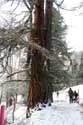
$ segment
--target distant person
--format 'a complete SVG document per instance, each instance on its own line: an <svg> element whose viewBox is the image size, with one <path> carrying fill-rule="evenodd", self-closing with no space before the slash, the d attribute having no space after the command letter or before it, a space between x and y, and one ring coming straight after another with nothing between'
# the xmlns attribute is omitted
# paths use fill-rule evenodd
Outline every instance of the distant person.
<svg viewBox="0 0 83 125"><path fill-rule="evenodd" d="M72 103L73 103L73 91L70 87L68 92L69 96L69 102Z"/></svg>
<svg viewBox="0 0 83 125"><path fill-rule="evenodd" d="M59 92L57 91L56 95L57 93L57 98L59 96Z"/></svg>
<svg viewBox="0 0 83 125"><path fill-rule="evenodd" d="M78 98L78 94L75 90L73 93L73 97L74 103L76 103Z"/></svg>

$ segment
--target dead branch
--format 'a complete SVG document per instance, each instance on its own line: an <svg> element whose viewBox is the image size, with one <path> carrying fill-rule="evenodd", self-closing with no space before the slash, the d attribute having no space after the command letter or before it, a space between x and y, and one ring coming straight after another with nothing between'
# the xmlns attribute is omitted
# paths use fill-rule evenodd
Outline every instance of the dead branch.
<svg viewBox="0 0 83 125"><path fill-rule="evenodd" d="M2 86L9 83L9 84L13 82L20 82L18 83L22 82L26 82L30 80L29 77L28 79L22 80L21 79L17 80L11 80L5 81L1 83L0 82L0 86Z"/></svg>
<svg viewBox="0 0 83 125"><path fill-rule="evenodd" d="M23 73L21 72L29 71L30 70L30 66L28 69L26 69L14 72L8 75L7 78L8 78L16 74Z"/></svg>

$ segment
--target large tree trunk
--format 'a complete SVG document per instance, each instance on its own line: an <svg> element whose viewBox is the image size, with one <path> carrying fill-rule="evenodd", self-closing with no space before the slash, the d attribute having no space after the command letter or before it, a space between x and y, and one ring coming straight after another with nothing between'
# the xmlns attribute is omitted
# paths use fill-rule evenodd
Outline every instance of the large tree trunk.
<svg viewBox="0 0 83 125"><path fill-rule="evenodd" d="M34 107L34 106L40 102L44 102L46 98L50 98L51 101L52 99L52 86L50 85L45 85L48 84L43 82L42 73L44 62L45 59L39 51L35 49L32 50L32 51L32 55L31 72L31 79L29 85L28 99L27 108L28 106L27 111L29 111L29 109ZM34 40L34 42L50 50L51 46L51 31L52 15L52 2L48 0L46 2L46 18L44 18L44 0L35 0L35 4L34 19L34 32L32 33L32 37ZM46 28L45 33L44 30L45 26ZM46 61L49 63L49 60ZM47 86L47 88L45 87ZM46 96L48 97L45 97Z"/></svg>
<svg viewBox="0 0 83 125"><path fill-rule="evenodd" d="M41 78L42 68L43 64L42 55L38 50L34 49L32 51L32 56L31 71L31 80L29 84L29 88L28 99L28 103L27 108L28 106L28 112L30 107L31 108L35 106L37 104L42 101L42 77ZM44 18L43 20L44 16L44 0L35 0L35 5L34 20L34 33L33 31L32 36L34 40L34 42L42 46L43 46L44 39L43 38L43 28L44 24L43 22Z"/></svg>

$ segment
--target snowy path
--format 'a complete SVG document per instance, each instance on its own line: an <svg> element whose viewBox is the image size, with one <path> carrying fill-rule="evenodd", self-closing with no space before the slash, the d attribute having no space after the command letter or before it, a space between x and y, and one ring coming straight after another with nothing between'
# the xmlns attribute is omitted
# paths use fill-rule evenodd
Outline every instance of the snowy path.
<svg viewBox="0 0 83 125"><path fill-rule="evenodd" d="M31 117L31 118L27 120L25 124L28 125L83 125L83 117L81 113L80 112L80 106L77 104L70 104L64 103L58 102L60 103L54 104L50 107L42 109L44 110L34 112Z"/></svg>
<svg viewBox="0 0 83 125"><path fill-rule="evenodd" d="M42 110L40 111L35 111L33 112L31 117L27 119L25 118L26 116L26 107L22 105L17 105L17 107L15 113L15 119L14 123L8 124L5 125L83 125L83 108L81 108L79 104L71 104L67 103L69 102L68 93L67 95L68 89L66 89L59 92L59 97L57 97L55 92L54 91L53 98L54 102L51 107L46 106L46 108L42 108ZM77 90L78 91L79 89L79 100L80 98L79 102L82 103L83 103L83 85L79 85L79 86L72 87L73 90ZM12 116L11 118L12 114L11 116L12 112L12 109L10 112L11 106L6 113L7 119L9 122L12 121Z"/></svg>
<svg viewBox="0 0 83 125"><path fill-rule="evenodd" d="M56 102L51 105L53 106L48 107L50 106L46 106L46 108L42 108L42 110L40 111L35 111L33 112L31 117L26 120L25 116L27 115L25 115L26 111L26 107L22 106L21 107L17 107L17 109L15 113L15 122L10 124L10 125L83 125L83 114L81 112L81 108L79 104L70 104L66 102ZM9 113L9 117L11 120L11 113ZM9 124L5 124L8 125L9 125Z"/></svg>

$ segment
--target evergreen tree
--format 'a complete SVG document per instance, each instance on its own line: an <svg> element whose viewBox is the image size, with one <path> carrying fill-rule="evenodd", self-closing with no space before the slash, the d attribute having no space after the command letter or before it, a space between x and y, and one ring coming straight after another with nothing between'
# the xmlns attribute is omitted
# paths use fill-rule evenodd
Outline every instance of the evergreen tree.
<svg viewBox="0 0 83 125"><path fill-rule="evenodd" d="M79 70L78 75L78 80L79 78L78 82L80 83L83 82L83 53L82 51L80 62Z"/></svg>
<svg viewBox="0 0 83 125"><path fill-rule="evenodd" d="M45 79L44 77L48 77L47 81L45 82L47 82L47 86L52 87L50 88L53 92L53 87L54 89L55 90L60 89L60 87L64 87L63 86L68 84L70 80L70 76L66 68L66 71L65 69L66 65L65 64L66 61L71 61L69 60L70 58L70 53L68 53L68 49L65 41L65 35L66 31L65 33L67 27L64 23L63 17L61 15L59 11L58 12L56 8L53 8L52 17L52 48L51 48L55 54L55 60L51 62L50 63L50 70L46 70L44 76L43 78Z"/></svg>

